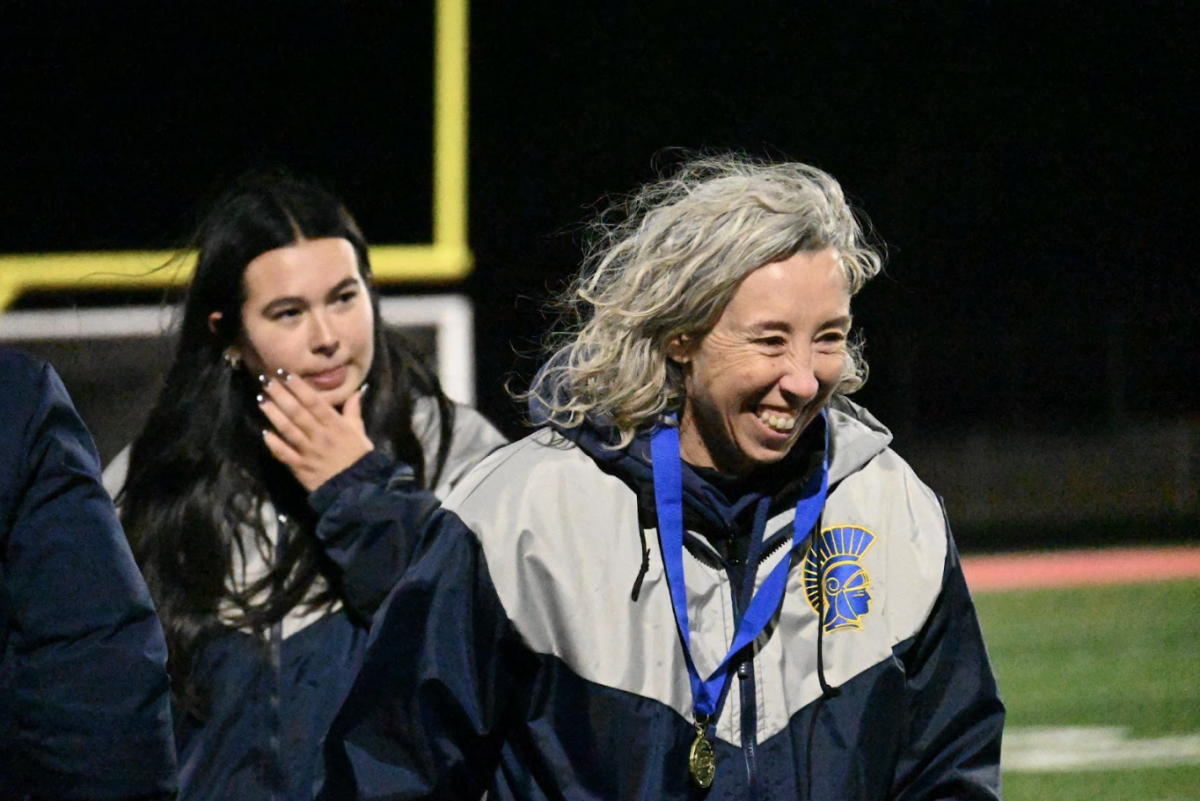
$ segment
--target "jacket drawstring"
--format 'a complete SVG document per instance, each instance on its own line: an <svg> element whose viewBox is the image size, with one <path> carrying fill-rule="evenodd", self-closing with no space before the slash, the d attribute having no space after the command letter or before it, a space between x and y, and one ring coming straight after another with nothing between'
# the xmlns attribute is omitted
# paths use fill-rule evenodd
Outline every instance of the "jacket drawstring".
<svg viewBox="0 0 1200 801"><path fill-rule="evenodd" d="M641 539L642 551L642 561L641 566L634 583L631 594L631 600L637 603L639 596L643 581L648 571L649 567L650 550L647 544L645 530L643 527L639 526L639 535Z"/></svg>
<svg viewBox="0 0 1200 801"><path fill-rule="evenodd" d="M816 724L826 700L839 696L842 692L839 688L831 686L827 681L824 672L823 643L825 594L824 589L825 565L820 563L817 576L818 581L816 610L818 627L817 646L817 674L822 693L815 703L809 725L806 747L806 787L805 800L812 801L813 762L812 758Z"/></svg>

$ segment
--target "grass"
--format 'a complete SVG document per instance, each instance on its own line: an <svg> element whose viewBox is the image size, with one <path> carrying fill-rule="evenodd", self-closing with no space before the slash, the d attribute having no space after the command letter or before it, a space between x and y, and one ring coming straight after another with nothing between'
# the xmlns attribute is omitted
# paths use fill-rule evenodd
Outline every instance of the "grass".
<svg viewBox="0 0 1200 801"><path fill-rule="evenodd" d="M1200 734L1200 625L1195 618L1200 610L1200 581L1178 581L1150 584L979 594L975 600L1008 713L1007 727L1054 726L1121 726L1136 738ZM1005 798L1011 801L1117 799L1121 801L1177 801L1200 798L1200 765L1061 773L1005 773Z"/></svg>
<svg viewBox="0 0 1200 801"><path fill-rule="evenodd" d="M1200 767L1187 767L1056 774L1006 773L1003 778L1004 801L1195 801L1200 798Z"/></svg>

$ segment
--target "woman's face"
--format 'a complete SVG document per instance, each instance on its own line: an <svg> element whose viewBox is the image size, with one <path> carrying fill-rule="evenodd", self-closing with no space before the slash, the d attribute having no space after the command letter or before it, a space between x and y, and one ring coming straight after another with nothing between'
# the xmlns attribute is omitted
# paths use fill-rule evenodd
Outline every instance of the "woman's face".
<svg viewBox="0 0 1200 801"><path fill-rule="evenodd" d="M684 367L686 398L680 425L681 454L688 463L740 476L782 459L808 424L821 412L838 385L848 356L847 339L851 325L849 289L835 249L811 252L801 252L753 271L743 280L712 330L697 341L683 339L669 347L669 356Z"/></svg>
<svg viewBox="0 0 1200 801"><path fill-rule="evenodd" d="M360 274L356 252L349 241L341 238L323 238L302 241L263 253L250 262L243 273L245 300L241 309L242 328L237 345L250 371L268 375L280 369L306 381L333 406L340 406L364 383L374 357L374 318L368 290Z"/></svg>

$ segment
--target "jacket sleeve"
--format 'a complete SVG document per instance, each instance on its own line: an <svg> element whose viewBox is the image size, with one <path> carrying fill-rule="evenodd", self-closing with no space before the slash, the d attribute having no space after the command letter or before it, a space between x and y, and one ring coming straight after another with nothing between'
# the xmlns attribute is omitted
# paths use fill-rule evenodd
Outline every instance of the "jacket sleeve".
<svg viewBox="0 0 1200 801"><path fill-rule="evenodd" d="M356 799L479 798L495 773L503 738L503 721L520 691L521 677L530 675L532 658L505 615L475 537L451 512L438 510L421 545L422 552L381 610L362 668L325 741L325 782L317 798L327 800Z"/></svg>
<svg viewBox="0 0 1200 801"><path fill-rule="evenodd" d="M319 516L316 534L327 554L341 570L346 601L352 612L364 620L370 620L408 566L424 522L439 506L438 498L431 492L418 489L411 467L403 463L396 463L378 451L372 451L349 468L318 487L310 497L310 503Z"/></svg>
<svg viewBox="0 0 1200 801"><path fill-rule="evenodd" d="M341 569L346 601L352 612L362 619L370 620L406 569L425 521L458 481L483 458L507 442L478 411L457 404L447 464L437 487L428 491L421 488L410 465L394 461L376 449L310 494L310 503L319 516L317 535L327 554ZM436 406L430 399L421 399L412 421L428 460L435 458L440 437Z"/></svg>
<svg viewBox="0 0 1200 801"><path fill-rule="evenodd" d="M19 790L36 798L172 798L177 785L164 637L145 585L136 567L112 503L100 480L99 461L91 438L57 375L48 365L25 362L28 383L13 381L3 423L19 432L5 437L1 473L12 502L0 533L3 546L2 617L7 619L0 707L9 706L8 737L0 735L12 765L0 765L0 790Z"/></svg>
<svg viewBox="0 0 1200 801"><path fill-rule="evenodd" d="M958 801L989 801L1000 798L1000 750L1005 711L999 695L973 603L970 598L953 538L949 539L942 590L925 625L904 656L911 713L907 746L897 766L893 797L899 801L932 801L936 799L954 799Z"/></svg>

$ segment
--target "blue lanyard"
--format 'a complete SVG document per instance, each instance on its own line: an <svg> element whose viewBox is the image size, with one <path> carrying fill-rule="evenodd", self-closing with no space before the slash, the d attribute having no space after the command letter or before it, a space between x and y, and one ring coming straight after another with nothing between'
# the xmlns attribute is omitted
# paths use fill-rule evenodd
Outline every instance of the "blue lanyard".
<svg viewBox="0 0 1200 801"><path fill-rule="evenodd" d="M682 472L678 430L676 426L658 426L651 437L652 465L659 531L662 545L664 564L675 615L682 638L697 718L709 721L715 716L719 701L730 678L731 659L743 648L759 636L778 609L785 588L792 555L804 542L819 519L826 498L828 485L828 428L826 424L826 445L823 463L805 485L796 507L792 546L766 578L747 606L727 655L707 679L700 678L690 651L690 637L683 563L683 509ZM757 566L747 565L749 571Z"/></svg>

